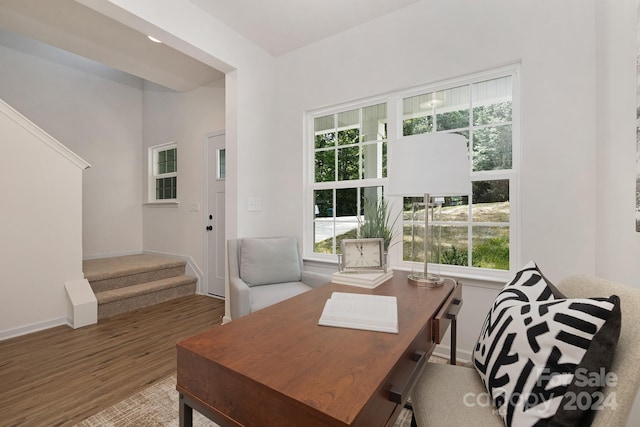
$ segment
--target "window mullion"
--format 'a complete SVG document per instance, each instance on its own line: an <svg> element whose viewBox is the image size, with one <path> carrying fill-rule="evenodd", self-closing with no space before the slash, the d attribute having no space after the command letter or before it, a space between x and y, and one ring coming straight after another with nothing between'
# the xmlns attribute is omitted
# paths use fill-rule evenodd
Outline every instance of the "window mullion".
<svg viewBox="0 0 640 427"><path fill-rule="evenodd" d="M334 131L335 135L334 148L333 146L334 152L334 182L339 182L339 142L338 131L339 133L338 126L338 116L337 112L334 116ZM335 207L335 200L334 205Z"/></svg>

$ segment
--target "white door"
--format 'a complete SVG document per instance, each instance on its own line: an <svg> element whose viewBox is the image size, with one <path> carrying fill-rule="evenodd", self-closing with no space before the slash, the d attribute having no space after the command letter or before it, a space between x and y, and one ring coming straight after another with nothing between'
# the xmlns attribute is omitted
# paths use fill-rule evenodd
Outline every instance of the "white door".
<svg viewBox="0 0 640 427"><path fill-rule="evenodd" d="M225 175L226 171L225 138L225 134L214 134L208 136L207 141L208 163L206 228L206 234L208 265L208 287L207 291L210 295L225 298Z"/></svg>

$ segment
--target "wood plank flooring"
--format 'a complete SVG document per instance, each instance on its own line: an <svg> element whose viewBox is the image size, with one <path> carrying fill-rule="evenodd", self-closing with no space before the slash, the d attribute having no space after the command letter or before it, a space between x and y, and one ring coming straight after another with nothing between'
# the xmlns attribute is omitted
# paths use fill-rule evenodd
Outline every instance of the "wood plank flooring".
<svg viewBox="0 0 640 427"><path fill-rule="evenodd" d="M224 313L224 301L204 296L193 295L104 320L97 324L74 330L65 325L0 342L0 426L71 426L170 375L176 371L176 342L220 324Z"/></svg>

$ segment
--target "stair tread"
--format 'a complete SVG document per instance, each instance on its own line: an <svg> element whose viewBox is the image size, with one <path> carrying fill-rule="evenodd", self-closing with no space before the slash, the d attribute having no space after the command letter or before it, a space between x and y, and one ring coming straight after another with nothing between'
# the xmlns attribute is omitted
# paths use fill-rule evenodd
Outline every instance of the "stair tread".
<svg viewBox="0 0 640 427"><path fill-rule="evenodd" d="M102 304L114 301L120 299L129 298L140 295L193 283L197 281L196 277L185 275L181 275L135 285L128 286L116 289L95 293L98 304Z"/></svg>
<svg viewBox="0 0 640 427"><path fill-rule="evenodd" d="M87 260L83 261L83 270L85 277L89 282L109 279L147 272L155 270L178 267L186 265L186 262L182 260L165 256L148 254L136 254L116 257Z"/></svg>

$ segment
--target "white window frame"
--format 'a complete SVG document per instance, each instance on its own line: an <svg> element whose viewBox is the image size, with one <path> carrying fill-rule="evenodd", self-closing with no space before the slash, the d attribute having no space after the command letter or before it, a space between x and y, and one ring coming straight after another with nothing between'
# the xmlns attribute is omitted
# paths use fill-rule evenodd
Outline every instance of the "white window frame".
<svg viewBox="0 0 640 427"><path fill-rule="evenodd" d="M387 145L389 140L390 131L389 106L392 104L387 96L377 96L369 99L311 112L306 113L305 128L306 142L303 148L305 161L304 166L305 176L304 183L305 193L303 197L304 202L303 213L306 218L314 218L314 204L313 196L314 190L359 188L368 187L384 187L388 178L362 178L362 170L359 171L360 179L315 183L315 156L315 148L314 119L320 117L341 112L364 108L383 103L387 104ZM337 254L320 254L314 252L314 220L304 221L303 244L303 258L326 262L337 262ZM373 142L360 142L363 147ZM339 129L341 130L351 128L347 126ZM340 223L340 219L335 222Z"/></svg>
<svg viewBox="0 0 640 427"><path fill-rule="evenodd" d="M484 268L443 264L430 264L430 270L457 277L479 278L500 281L508 279L509 272L520 266L520 224L518 210L519 205L520 133L520 108L519 85L520 68L519 63L509 66L448 80L403 91L398 93L397 102L397 129L396 140L404 138L402 124L403 106L402 102L404 98L424 93L435 92L511 75L512 80L512 166L510 170L471 171L471 181L509 180L509 193L510 213L508 226L509 230L509 270L496 270ZM391 264L403 269L417 270L423 268L423 262L417 263L402 260L402 250L397 250L389 253L389 260ZM470 225L482 225L469 221ZM397 201L399 211L402 203ZM471 239L468 243L471 252ZM392 147L389 154L392 155Z"/></svg>
<svg viewBox="0 0 640 427"><path fill-rule="evenodd" d="M509 197L510 209L509 224L510 270L496 270L481 268L440 264L434 265L434 270L457 277L465 277L501 281L508 278L510 272L521 264L520 247L520 225L519 204L520 186L519 182L520 160L520 64L514 64L491 70L399 91L387 95L374 97L355 103L349 103L314 111L310 111L305 114L304 174L304 187L303 230L304 244L303 251L305 259L323 262L337 262L336 255L319 254L314 252L313 207L313 191L321 188L324 183L314 183L314 118L387 101L387 140L389 156L393 153L393 143L403 137L402 133L403 109L402 100L413 95L444 90L455 87L512 75L512 170L504 170L472 172L472 181L481 181L497 179L510 179ZM402 261L402 244L396 244L390 248L388 260L392 268L408 270L421 268L423 264ZM367 180L358 181L357 186L386 185L387 177L372 182ZM395 214L400 212L402 202L389 196L388 200ZM396 234L402 233L402 221L398 221ZM332 188L338 188L343 182L332 183Z"/></svg>
<svg viewBox="0 0 640 427"><path fill-rule="evenodd" d="M157 172L158 157L158 153L166 150L175 149L177 154L177 144L176 140L171 142L148 147L148 204L155 205L175 205L179 204L178 197L171 199L156 199L156 179L176 177L176 186L179 181L178 179L178 167L175 172L161 174Z"/></svg>
<svg viewBox="0 0 640 427"><path fill-rule="evenodd" d="M216 151L217 170L216 171L216 179L222 181L226 180L226 148L217 148Z"/></svg>

